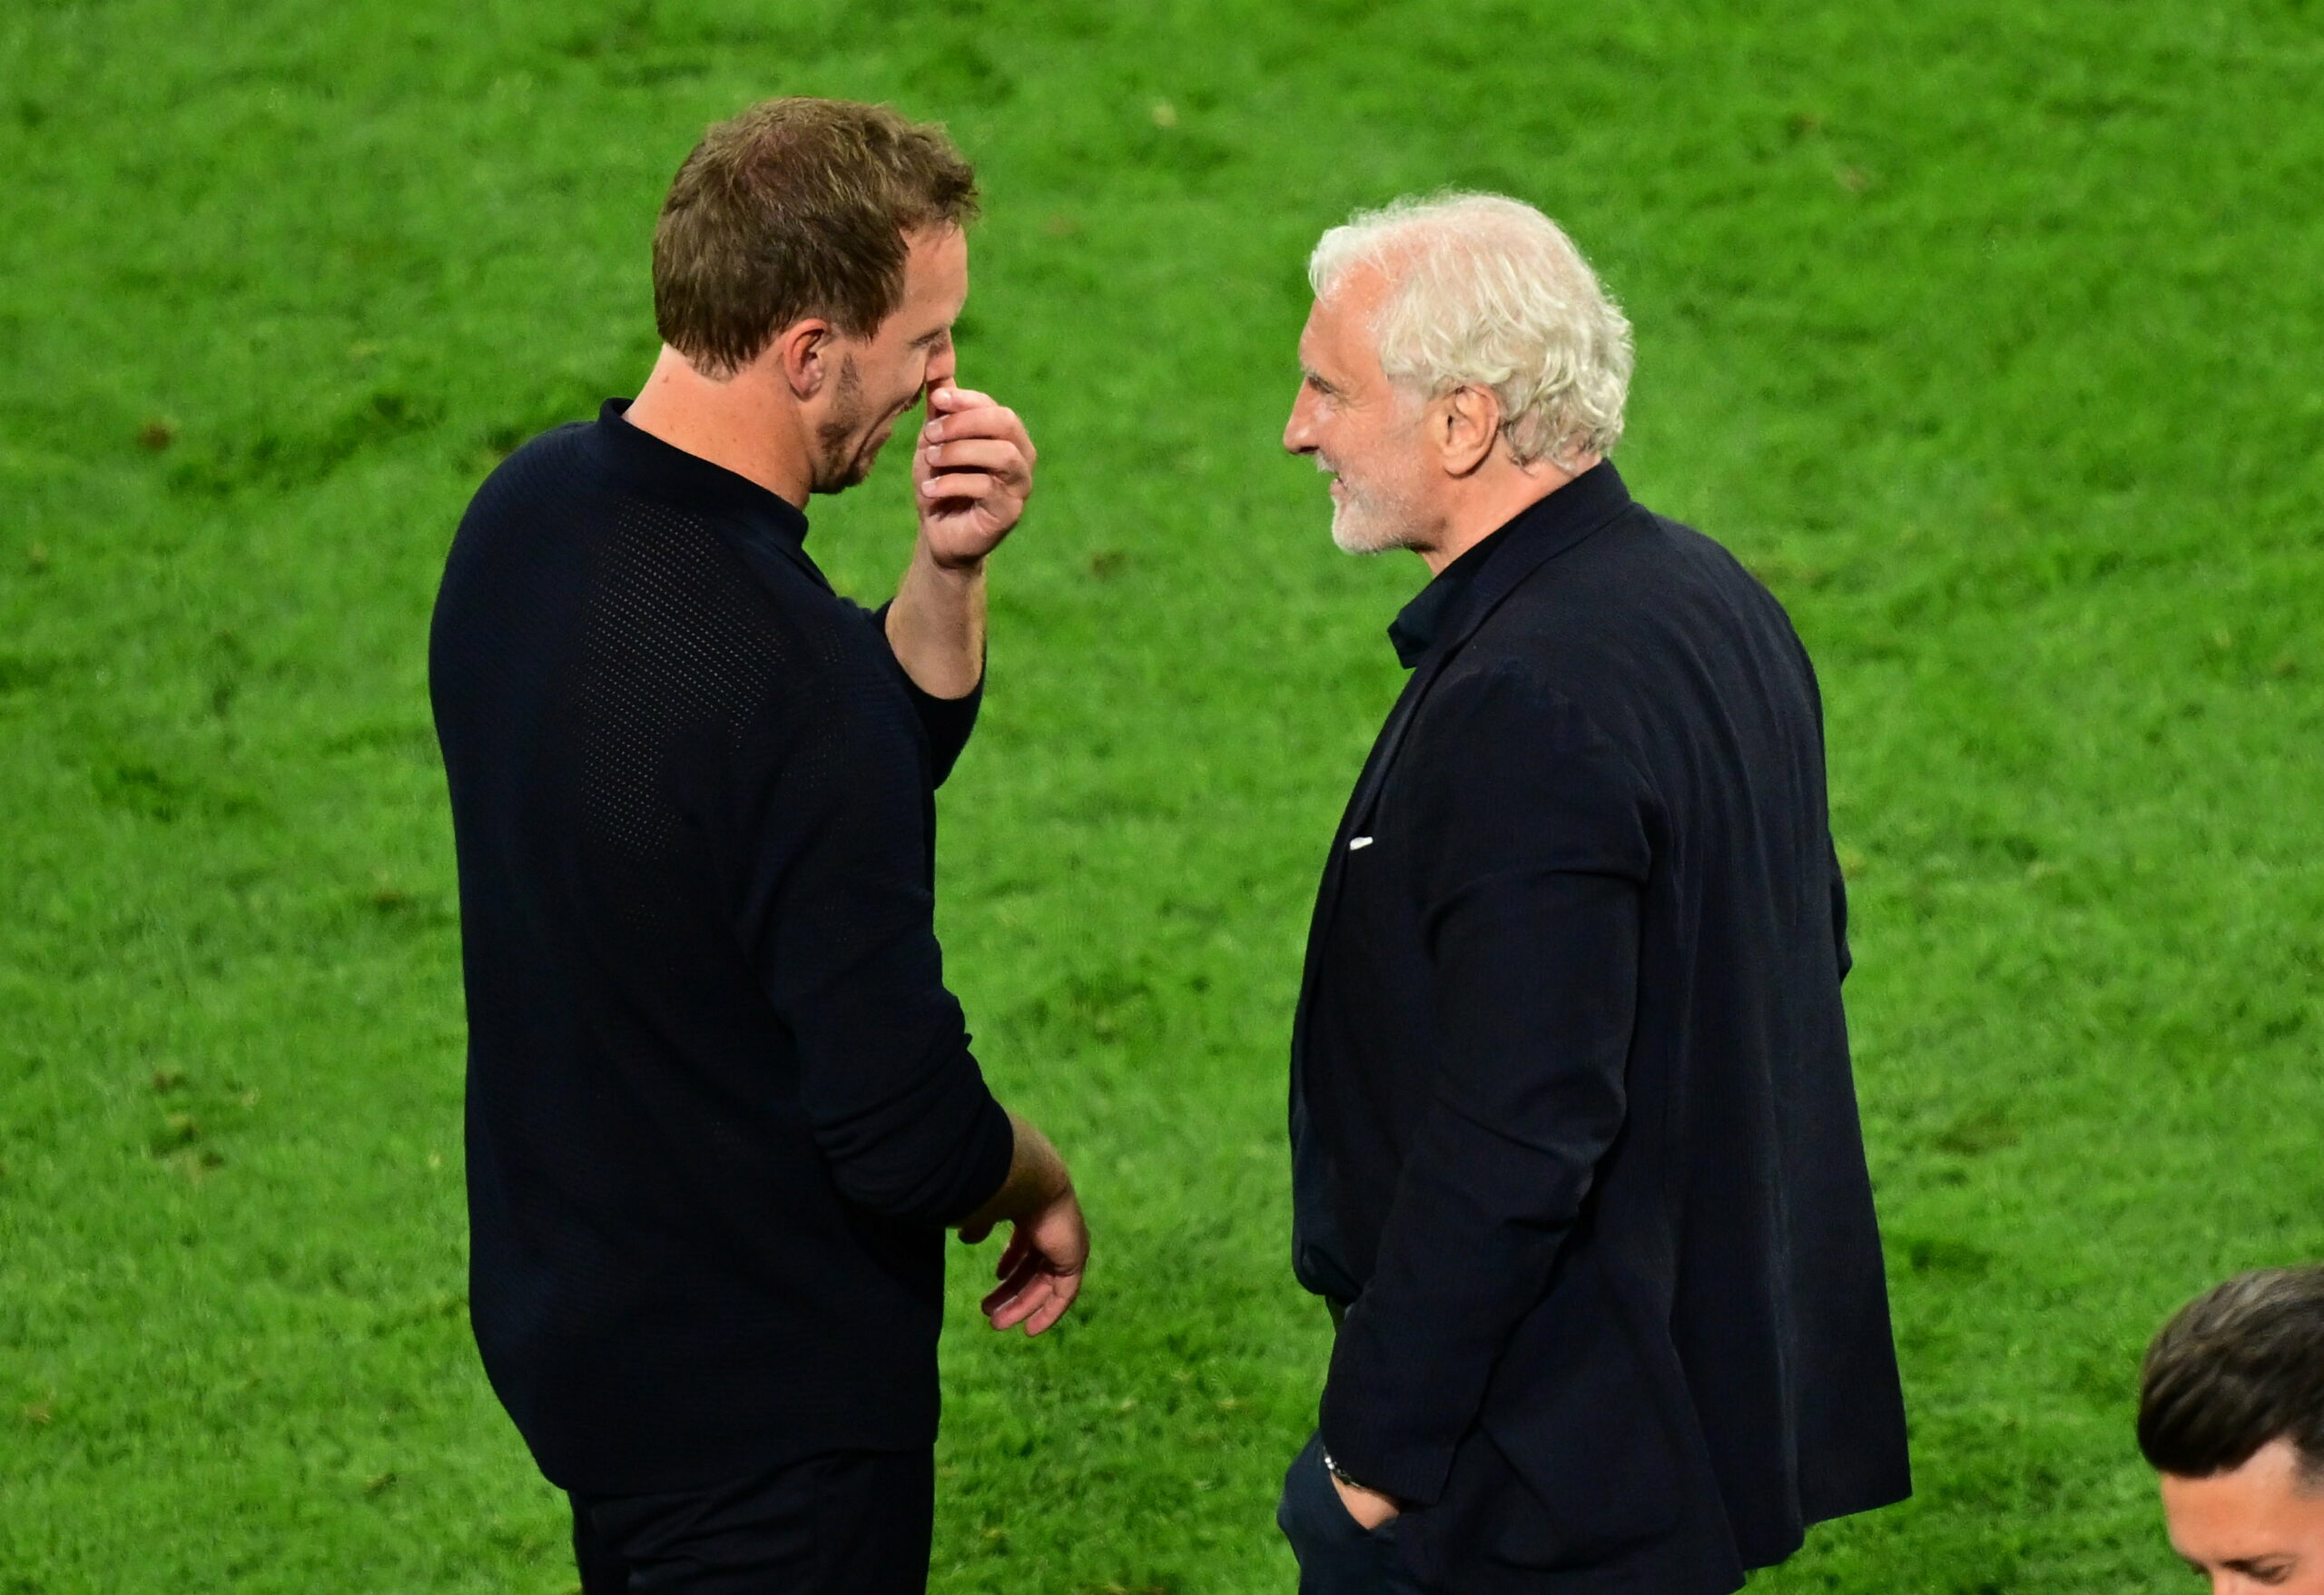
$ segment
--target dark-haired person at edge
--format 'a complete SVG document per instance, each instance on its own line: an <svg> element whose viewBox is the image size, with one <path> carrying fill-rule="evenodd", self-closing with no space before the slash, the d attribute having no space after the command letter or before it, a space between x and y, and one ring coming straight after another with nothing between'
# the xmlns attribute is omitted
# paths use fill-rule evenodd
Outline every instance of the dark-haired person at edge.
<svg viewBox="0 0 2324 1595"><path fill-rule="evenodd" d="M1088 1243L1072 1182L1053 1147L989 1093L943 974L932 922L934 793L970 736L983 678L986 558L1019 519L1035 451L1013 413L956 383L951 330L965 300L973 173L940 132L860 103L788 98L712 127L675 176L653 241L659 359L639 397L528 442L491 474L458 528L435 613L429 675L458 843L469 1029L468 1126L472 1318L487 1373L546 1475L569 1493L584 1590L879 1595L924 1590L931 1525L944 1236L1014 1226L985 1309L994 1327L1045 1331L1075 1299ZM862 481L895 425L925 394L930 416L911 447L918 543L893 602L871 613L834 595L805 549L807 498Z"/></svg>
<svg viewBox="0 0 2324 1595"><path fill-rule="evenodd" d="M2209 1583L2213 1595L2324 1595L2324 1264L2248 1272L2211 1290L2176 1314L2153 1340L2142 1365L2137 1432L2142 1452L2160 1475L2160 1491L2171 1547Z"/></svg>
<svg viewBox="0 0 2324 1595"><path fill-rule="evenodd" d="M1532 207L1494 195L1447 195L1361 216L1320 241L1286 447L1332 476L1333 539L1347 552L1416 551L1433 578L1388 628L1409 680L1362 772L1324 871L1293 1040L1294 1266L1332 1306L1337 1331L1315 1437L1288 1471L1279 1515L1309 1595L1443 1591L1458 1595L1721 1595L1798 1548L1807 1524L1895 1501L1909 1492L1904 1415L1840 999L1848 956L1844 894L1827 822L1820 703L1807 656L1777 602L1716 543L1637 504L1607 457L1620 435L1631 363L1630 329L1566 234Z"/></svg>

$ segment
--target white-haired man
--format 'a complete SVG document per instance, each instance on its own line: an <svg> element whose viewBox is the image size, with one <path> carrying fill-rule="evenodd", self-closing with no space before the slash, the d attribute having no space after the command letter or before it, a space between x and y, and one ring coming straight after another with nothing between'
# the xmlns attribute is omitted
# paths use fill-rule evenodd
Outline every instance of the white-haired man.
<svg viewBox="0 0 2324 1595"><path fill-rule="evenodd" d="M1321 882L1293 1043L1291 1104L1296 1273L1339 1324L1316 1433L1287 1475L1279 1521L1299 1556L1305 1595L1391 1591L1722 1593L1796 1550L1808 1523L1897 1501L1909 1492L1902 1404L1842 1012L1846 907L1827 819L1820 706L1810 663L1778 603L1716 544L1635 504L1607 458L1620 435L1631 358L1630 328L1566 235L1531 207L1490 195L1451 195L1359 216L1320 241L1286 445L1332 476L1334 540L1349 552L1416 551L1434 578L1388 628L1410 678L1356 784Z"/></svg>

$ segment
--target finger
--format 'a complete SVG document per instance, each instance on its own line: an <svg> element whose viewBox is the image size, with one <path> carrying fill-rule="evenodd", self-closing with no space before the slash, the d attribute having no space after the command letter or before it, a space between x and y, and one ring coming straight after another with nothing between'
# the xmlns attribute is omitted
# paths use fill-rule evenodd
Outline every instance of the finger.
<svg viewBox="0 0 2324 1595"><path fill-rule="evenodd" d="M1039 1335L1059 1321L1078 1295L1079 1275L1051 1275L1049 1300L1025 1319L1024 1327L1028 1336Z"/></svg>
<svg viewBox="0 0 2324 1595"><path fill-rule="evenodd" d="M978 469L1003 477L1022 475L1026 464L1022 451L1012 440L993 438L970 438L924 446L921 453L931 469L938 471Z"/></svg>
<svg viewBox="0 0 2324 1595"><path fill-rule="evenodd" d="M1002 438L1027 442L1029 437L1020 418L1013 409L988 401L975 409L938 413L921 428L926 440L975 437Z"/></svg>
<svg viewBox="0 0 2324 1595"><path fill-rule="evenodd" d="M990 1324L995 1331L1005 1331L1025 1322L1048 1303L1051 1288L1050 1275L1037 1275L1025 1288L997 1306L990 1315Z"/></svg>
<svg viewBox="0 0 2324 1595"><path fill-rule="evenodd" d="M1004 1293L1019 1285L1032 1274L1041 1271L1045 1265L1044 1261L1034 1250L1013 1239L1004 1253L995 1272L996 1290Z"/></svg>
<svg viewBox="0 0 2324 1595"><path fill-rule="evenodd" d="M980 1304L980 1309L988 1318L993 1320L996 1327L1006 1327L1000 1321L1001 1315L1019 1305L1035 1287L1041 1276L1036 1271L1014 1276L986 1295Z"/></svg>
<svg viewBox="0 0 2324 1595"><path fill-rule="evenodd" d="M1021 1253L1003 1260L1009 1265L1000 1275L998 1283L984 1299L988 1314L998 1305L1007 1303L1020 1295L1038 1282L1053 1275L1053 1265L1036 1249L1029 1246Z"/></svg>
<svg viewBox="0 0 2324 1595"><path fill-rule="evenodd" d="M1059 1322L1072 1305L1072 1297L1054 1291L1049 1302L1023 1321L1023 1331L1029 1338L1041 1334Z"/></svg>
<svg viewBox="0 0 2324 1595"><path fill-rule="evenodd" d="M1064 1272L1046 1264L1019 1292L995 1304L987 1313L995 1330L1003 1330L1022 1322L1029 1335L1039 1334L1060 1319L1078 1295L1083 1275L1078 1272Z"/></svg>
<svg viewBox="0 0 2324 1595"><path fill-rule="evenodd" d="M1003 484L992 476L980 472L949 472L929 478L919 484L920 497L931 500L956 499L981 499L1000 489Z"/></svg>
<svg viewBox="0 0 2324 1595"><path fill-rule="evenodd" d="M1020 470L1013 472L1005 468L985 468L970 463L946 469L931 470L923 475L915 472L916 482L938 489L925 496L931 497L985 497L995 487L1019 497L1029 497L1030 478Z"/></svg>
<svg viewBox="0 0 2324 1595"><path fill-rule="evenodd" d="M995 1272L997 1277L1005 1277L1023 1265L1032 1251L1029 1236L1020 1228L1012 1228L1011 1236L998 1262Z"/></svg>
<svg viewBox="0 0 2324 1595"><path fill-rule="evenodd" d="M1015 1273L982 1298L980 1307L997 1328L1004 1328L1024 1315L1024 1311L1015 1311L1031 1296L1042 1290L1047 1276L1038 1266L1029 1266ZM1004 1323L1003 1314L1010 1314Z"/></svg>
<svg viewBox="0 0 2324 1595"><path fill-rule="evenodd" d="M1038 461L1038 451L1021 427L989 433L980 429L933 423L923 428L913 453L915 474L950 465L994 465L1018 478L1029 482ZM972 450L955 452L964 444L981 446ZM1009 452L995 452L995 446Z"/></svg>
<svg viewBox="0 0 2324 1595"><path fill-rule="evenodd" d="M1023 429L1023 421L1011 408L985 399L976 406L948 410L931 418L928 424L940 427L947 436L996 436L1011 435Z"/></svg>
<svg viewBox="0 0 2324 1595"><path fill-rule="evenodd" d="M981 392L964 389L950 381L934 388L930 396L932 406L938 412L953 413L970 409L993 407L996 403L990 396Z"/></svg>
<svg viewBox="0 0 2324 1595"><path fill-rule="evenodd" d="M995 409L945 418L921 429L922 444L983 439L1012 444L1030 459L1034 452L1029 433L1010 410Z"/></svg>

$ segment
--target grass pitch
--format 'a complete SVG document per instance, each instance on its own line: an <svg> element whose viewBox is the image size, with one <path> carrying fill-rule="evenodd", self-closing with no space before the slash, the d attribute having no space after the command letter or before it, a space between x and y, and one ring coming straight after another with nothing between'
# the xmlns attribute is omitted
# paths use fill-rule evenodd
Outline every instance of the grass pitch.
<svg viewBox="0 0 2324 1595"><path fill-rule="evenodd" d="M2324 1254L2324 879L2318 747L2324 731L2323 16L2312 0L1927 0L1915 7L1728 0L1647 7L1042 3L15 0L0 26L0 1595L568 1590L563 1520L478 1373L464 1320L457 930L449 839L424 694L424 622L450 527L498 453L636 383L654 353L645 251L663 184L704 123L777 91L881 98L950 122L986 182L962 374L1023 409L1044 452L1033 515L998 563L990 703L943 803L942 930L990 1076L1076 1158L1099 1248L1086 1305L1041 1344L992 1338L974 1320L983 1256L958 1259L935 1590L1172 1595L1289 1589L1272 1489L1310 1418L1327 1336L1287 1274L1282 1063L1310 893L1339 804L1399 676L1380 631L1422 570L1332 553L1315 480L1276 451L1313 236L1357 204L1453 182L1529 197L1570 225L1637 321L1641 365L1621 467L1645 500L1728 541L1789 604L1822 668L1859 966L1848 989L1917 1449L1911 1504L1822 1531L1767 1590L2122 1593L2178 1587L2127 1428L2136 1351L2165 1311L2227 1271ZM817 507L812 548L846 588L879 596L907 552L907 499L895 462L865 490Z"/></svg>

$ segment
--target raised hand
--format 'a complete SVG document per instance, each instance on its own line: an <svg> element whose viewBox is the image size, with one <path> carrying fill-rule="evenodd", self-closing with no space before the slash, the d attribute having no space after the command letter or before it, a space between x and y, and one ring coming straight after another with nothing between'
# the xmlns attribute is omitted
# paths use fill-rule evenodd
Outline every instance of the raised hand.
<svg viewBox="0 0 2324 1595"><path fill-rule="evenodd" d="M1019 417L988 396L946 383L930 389L929 417L914 455L913 472L922 539L938 565L952 570L979 565L1018 523L1031 492L1037 452Z"/></svg>

